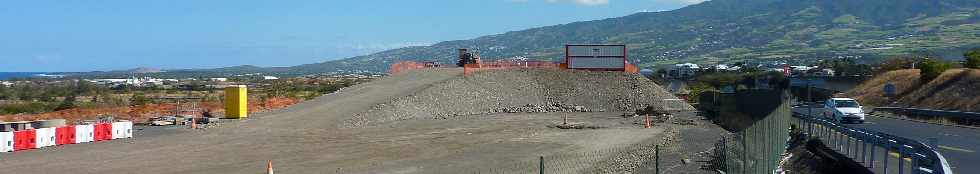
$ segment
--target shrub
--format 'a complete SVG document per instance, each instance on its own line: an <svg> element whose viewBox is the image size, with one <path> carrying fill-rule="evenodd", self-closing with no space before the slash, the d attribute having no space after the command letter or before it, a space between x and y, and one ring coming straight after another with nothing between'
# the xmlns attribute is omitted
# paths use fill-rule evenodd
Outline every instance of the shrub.
<svg viewBox="0 0 980 174"><path fill-rule="evenodd" d="M965 61L964 62L964 68L980 69L980 48L978 48L964 54Z"/></svg>
<svg viewBox="0 0 980 174"><path fill-rule="evenodd" d="M952 67L950 63L937 59L925 59L920 67L921 72L920 73L920 78L923 83L927 83L940 75L944 72Z"/></svg>

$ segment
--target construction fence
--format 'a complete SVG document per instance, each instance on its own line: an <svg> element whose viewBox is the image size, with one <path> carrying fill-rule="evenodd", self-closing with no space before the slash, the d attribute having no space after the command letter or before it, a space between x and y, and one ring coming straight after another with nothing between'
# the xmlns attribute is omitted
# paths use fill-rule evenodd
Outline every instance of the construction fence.
<svg viewBox="0 0 980 174"><path fill-rule="evenodd" d="M772 173L777 170L782 156L786 150L789 138L791 115L788 93L781 90L747 90L731 94L711 93L703 94L701 104L708 105L707 109L714 109L707 111L711 120L733 133L722 136L716 145L712 167L727 174L739 174Z"/></svg>

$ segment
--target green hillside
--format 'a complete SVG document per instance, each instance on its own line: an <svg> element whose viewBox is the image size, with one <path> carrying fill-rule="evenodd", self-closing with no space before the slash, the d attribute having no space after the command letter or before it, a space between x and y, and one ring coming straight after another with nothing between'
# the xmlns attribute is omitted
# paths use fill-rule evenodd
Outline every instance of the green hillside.
<svg viewBox="0 0 980 174"><path fill-rule="evenodd" d="M207 71L226 72L230 70L284 74L301 74L331 72L339 70L364 70L384 72L391 63L405 60L434 61L451 65L457 48L478 49L484 59L505 58L521 56L541 60L560 60L563 44L588 43L629 44L632 61L645 67L682 62L706 63L748 61L773 61L804 62L839 56L851 56L863 61L872 61L897 55L934 53L957 59L965 48L980 47L980 1L974 0L713 0L671 11L638 13L622 17L580 22L515 31L467 40L447 41L428 46L401 48L340 60L290 67L270 68L242 67Z"/></svg>
<svg viewBox="0 0 980 174"><path fill-rule="evenodd" d="M357 69L384 70L390 63L402 60L436 61L448 64L453 60L455 48L474 48L479 50L484 58L504 58L520 56L544 60L557 60L561 55L562 45L570 43L613 43L630 45L632 58L643 66L648 66L685 61L702 62L720 62L782 60L801 61L805 59L826 58L834 56L859 56L867 60L874 60L885 57L915 53L946 53L952 57L965 48L980 46L980 1L969 0L725 0L714 0L671 11L639 13L623 17L550 26L481 37L475 39L443 42L430 46L402 48L342 60L298 66L290 69L307 72L321 71L325 69Z"/></svg>

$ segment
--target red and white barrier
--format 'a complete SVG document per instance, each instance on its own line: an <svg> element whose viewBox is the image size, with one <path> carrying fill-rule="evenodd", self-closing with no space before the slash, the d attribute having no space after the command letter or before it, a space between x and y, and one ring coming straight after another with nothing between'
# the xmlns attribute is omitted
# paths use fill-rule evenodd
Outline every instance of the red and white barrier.
<svg viewBox="0 0 980 174"><path fill-rule="evenodd" d="M53 128L37 128L39 129L35 129L36 133L35 144L35 148L41 148L45 147L54 146L55 144L55 129Z"/></svg>
<svg viewBox="0 0 980 174"><path fill-rule="evenodd" d="M0 132L0 152L10 152L14 151L14 136L13 132Z"/></svg>
<svg viewBox="0 0 980 174"><path fill-rule="evenodd" d="M32 129L28 130L24 130L16 131L14 133L14 150L17 151L32 149L36 148L36 131Z"/></svg>
<svg viewBox="0 0 980 174"><path fill-rule="evenodd" d="M0 132L0 152L9 152L63 145L83 143L116 139L131 138L134 136L132 121L121 120L123 121L108 123L101 123L78 125L71 125L59 127L30 129L11 132Z"/></svg>
<svg viewBox="0 0 980 174"><path fill-rule="evenodd" d="M89 124L85 124L87 125L75 125L75 138L76 136L75 142L76 144L83 143L92 142L94 137L93 132L93 125Z"/></svg>
<svg viewBox="0 0 980 174"><path fill-rule="evenodd" d="M112 124L112 128L111 139L118 139L125 138L124 127L125 129L125 124L122 122L114 122L110 124Z"/></svg>

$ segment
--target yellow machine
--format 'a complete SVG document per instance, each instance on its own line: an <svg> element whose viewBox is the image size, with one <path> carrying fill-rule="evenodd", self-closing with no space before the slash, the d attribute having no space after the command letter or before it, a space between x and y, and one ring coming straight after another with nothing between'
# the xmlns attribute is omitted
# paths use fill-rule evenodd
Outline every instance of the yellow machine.
<svg viewBox="0 0 980 174"><path fill-rule="evenodd" d="M244 85L239 85L235 86L230 86L225 88L225 108L226 112L225 114L225 118L234 119L242 119L247 118L248 113L247 104L247 87Z"/></svg>

